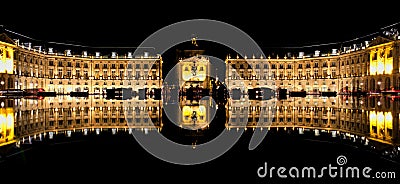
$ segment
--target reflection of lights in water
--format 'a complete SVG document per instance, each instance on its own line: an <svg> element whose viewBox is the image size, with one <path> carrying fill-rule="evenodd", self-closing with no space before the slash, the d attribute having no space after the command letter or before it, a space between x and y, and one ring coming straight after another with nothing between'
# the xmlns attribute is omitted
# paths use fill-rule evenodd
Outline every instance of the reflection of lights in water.
<svg viewBox="0 0 400 184"><path fill-rule="evenodd" d="M53 139L54 136L54 132L49 132L49 139Z"/></svg>
<svg viewBox="0 0 400 184"><path fill-rule="evenodd" d="M332 137L336 137L337 136L337 132L336 131L332 131L332 133L331 131Z"/></svg>
<svg viewBox="0 0 400 184"><path fill-rule="evenodd" d="M304 129L303 128L299 128L299 134L304 134Z"/></svg>
<svg viewBox="0 0 400 184"><path fill-rule="evenodd" d="M316 129L314 130L315 136L319 136L320 134L318 129Z"/></svg>

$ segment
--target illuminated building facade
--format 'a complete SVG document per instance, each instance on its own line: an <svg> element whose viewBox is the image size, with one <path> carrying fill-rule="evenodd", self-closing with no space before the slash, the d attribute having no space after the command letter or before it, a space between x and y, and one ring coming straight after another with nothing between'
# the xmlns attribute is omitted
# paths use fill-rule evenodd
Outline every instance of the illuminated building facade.
<svg viewBox="0 0 400 184"><path fill-rule="evenodd" d="M97 51L94 55L90 55L85 51L78 55L73 55L71 50L66 50L62 53L58 53L49 48L46 52L39 47L31 46L30 42L29 44L10 43L1 41L0 46L2 51L1 60L2 65L0 73L2 81L7 85L2 88L9 89L13 88L20 89L42 88L46 91L56 92L59 94L67 94L71 92L81 92L86 91L92 94L99 94L104 92L108 88L132 88L133 91L137 92L142 89L149 91L153 89L160 89L162 82L162 59L160 55L152 56L147 52L139 56L135 56L130 52L121 56L114 52L111 55L103 56ZM4 34L1 35L8 40L13 41Z"/></svg>
<svg viewBox="0 0 400 184"><path fill-rule="evenodd" d="M16 46L13 40L8 37L4 34L0 34L0 90L5 89L14 88L15 75L13 75L14 73L14 65L13 61L14 55L14 50Z"/></svg>
<svg viewBox="0 0 400 184"><path fill-rule="evenodd" d="M327 54L321 54L318 50L312 55L306 55L301 51L297 57L289 57L265 58L261 57L243 58L238 57L234 58L229 55L226 60L227 67L231 66L231 69L226 71L226 82L230 89L241 88L245 90L258 87L262 87L274 89L279 88L289 89L287 91L299 91L303 90L310 93L314 92L337 91L335 92L358 91L363 91L372 92L389 90L393 89L400 90L399 60L400 56L399 47L400 41L396 39L392 40L381 37L377 37L369 43L368 41L362 46L347 47L340 53L336 48Z"/></svg>

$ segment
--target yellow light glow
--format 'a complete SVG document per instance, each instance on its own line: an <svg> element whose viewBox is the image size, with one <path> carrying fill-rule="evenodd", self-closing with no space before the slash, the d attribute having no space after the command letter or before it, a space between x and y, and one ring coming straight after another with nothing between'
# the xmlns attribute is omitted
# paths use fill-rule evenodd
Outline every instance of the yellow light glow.
<svg viewBox="0 0 400 184"><path fill-rule="evenodd" d="M393 69L393 60L391 59L387 59L385 62L385 74L391 74Z"/></svg>
<svg viewBox="0 0 400 184"><path fill-rule="evenodd" d="M13 62L13 49L11 48L6 48L2 47L4 48L0 48L0 73L4 73L13 74L13 67L14 69Z"/></svg>
<svg viewBox="0 0 400 184"><path fill-rule="evenodd" d="M378 136L378 138L390 138L391 134L390 136L387 131L388 129L392 129L393 125L393 117L391 112L379 112L371 111L369 115L370 121L370 131L372 136ZM376 127L376 131L373 131L373 127Z"/></svg>
<svg viewBox="0 0 400 184"><path fill-rule="evenodd" d="M197 117L196 121L196 124L202 124L207 123L206 118L207 113L206 112L206 107L202 105L198 106L184 106L182 109L182 120L183 124L193 124L192 117L194 114L195 112Z"/></svg>
<svg viewBox="0 0 400 184"><path fill-rule="evenodd" d="M370 64L370 75L376 75L377 69L377 62L375 61L371 61Z"/></svg>
<svg viewBox="0 0 400 184"><path fill-rule="evenodd" d="M0 108L0 135L1 133L0 140L0 146L3 144L7 143L14 140L14 113L13 108Z"/></svg>
<svg viewBox="0 0 400 184"><path fill-rule="evenodd" d="M375 111L371 111L369 115L370 119L370 125L372 126L376 126L376 115Z"/></svg>
<svg viewBox="0 0 400 184"><path fill-rule="evenodd" d="M380 59L377 63L377 74L383 74L384 72L384 68L385 70L384 66L384 62L381 60Z"/></svg>
<svg viewBox="0 0 400 184"><path fill-rule="evenodd" d="M391 112L385 112L385 124L387 129L392 129L393 119L393 117Z"/></svg>

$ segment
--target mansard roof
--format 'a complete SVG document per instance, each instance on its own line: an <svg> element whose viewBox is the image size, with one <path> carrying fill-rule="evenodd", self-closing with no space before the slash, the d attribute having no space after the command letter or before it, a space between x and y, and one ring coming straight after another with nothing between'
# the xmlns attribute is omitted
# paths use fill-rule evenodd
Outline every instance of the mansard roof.
<svg viewBox="0 0 400 184"><path fill-rule="evenodd" d="M15 42L9 37L4 33L1 33L0 36L0 41L3 42L11 44L15 44Z"/></svg>

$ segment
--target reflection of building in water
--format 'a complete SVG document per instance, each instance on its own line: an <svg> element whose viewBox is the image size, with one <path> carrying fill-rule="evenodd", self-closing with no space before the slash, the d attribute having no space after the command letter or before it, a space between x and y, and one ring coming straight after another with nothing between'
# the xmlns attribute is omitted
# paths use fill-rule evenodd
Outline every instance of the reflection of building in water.
<svg viewBox="0 0 400 184"><path fill-rule="evenodd" d="M0 34L0 90L10 88L15 85L14 84L15 76L13 75L14 73L14 65L13 61L14 55L14 50L16 46L13 40L9 38L4 34Z"/></svg>
<svg viewBox="0 0 400 184"><path fill-rule="evenodd" d="M376 37L371 43L367 42L363 44L356 44L351 47L346 47L342 50L332 49L332 52L323 54L316 50L314 54L307 55L303 52L299 52L298 56L278 56L265 58L253 56L252 58L246 56L233 58L229 54L225 63L233 68L226 71L226 82L231 90L237 88L243 85L246 86L246 90L257 87L264 87L274 89L279 87L287 89L290 91L298 91L303 90L308 92L329 91L345 92L348 91L374 91L394 89L400 90L399 60L400 60L399 40L394 40L381 37Z"/></svg>
<svg viewBox="0 0 400 184"><path fill-rule="evenodd" d="M15 142L14 127L14 109L9 107L7 108L0 108L0 146L11 143Z"/></svg>
<svg viewBox="0 0 400 184"><path fill-rule="evenodd" d="M334 97L326 98L315 97L311 98L294 98L284 101L278 101L274 99L262 101L258 100L231 100L226 109L229 120L219 120L215 123L224 123L228 130L244 128L248 130L261 128L266 129L273 129L280 128L297 130L300 134L307 130L312 131L318 136L322 132L328 132L334 137L341 133L351 136L357 136L389 144L398 143L400 139L399 124L400 119L399 110L400 102L385 98L378 97L374 98L352 98ZM136 98L127 100L108 100L94 96L87 98L73 98L64 96L53 98L46 98L42 100L31 100L27 99L9 100L13 103L4 103L13 106L13 108L1 108L2 120L7 119L6 128L2 125L3 135L7 135L11 140L14 129L15 139L19 140L43 136L58 133L70 134L72 132L94 132L99 133L103 130L112 130L112 132L138 130L159 130L163 127L162 112L163 105L160 100L140 100ZM196 104L188 105L184 99L180 105L182 110L178 116L182 128L199 129L208 125L213 118L215 106L209 100ZM5 128L8 132L4 134Z"/></svg>
<svg viewBox="0 0 400 184"><path fill-rule="evenodd" d="M216 107L211 100L211 98L204 98L204 99L197 101L191 101L183 99L181 102L180 107L181 111L181 115L178 121L177 121L180 126L180 127L193 130L202 129L208 127L212 120L215 113L215 109Z"/></svg>
<svg viewBox="0 0 400 184"><path fill-rule="evenodd" d="M92 131L96 129L102 130L105 129L112 129L116 131L126 131L130 129L141 129L154 130L162 127L160 105L161 101L152 99L144 100L133 99L125 100L107 100L103 98L97 98L93 95L88 98L73 98L64 96L57 98L46 98L43 100L31 100L23 99L15 100L15 133L18 138L26 137L30 137L51 132L56 133L66 133L66 131L80 131L87 130Z"/></svg>
<svg viewBox="0 0 400 184"><path fill-rule="evenodd" d="M257 101L251 100L246 105L244 101L236 100L232 100L229 109L230 122L227 126L228 129L243 128L294 128L300 128L300 132L306 129L318 130L314 133L319 134L320 129L326 131L332 131L332 136L336 136L337 131L366 137L370 139L390 143L400 141L399 123L400 117L399 112L399 101L393 102L387 99L371 98L364 98L359 100L353 99L341 99L341 97L330 98L294 98L290 101L277 101L273 100L267 101Z"/></svg>
<svg viewBox="0 0 400 184"><path fill-rule="evenodd" d="M78 54L70 50L66 50L62 52L58 52L52 48L42 49L42 46L34 46L30 43L23 43L15 42L4 34L0 35L0 51L5 54L0 54L0 63L1 69L5 69L8 71L0 71L0 78L2 82L1 89L6 88L28 89L35 88L43 88L47 91L53 91L66 94L72 91L87 91L90 93L102 93L105 89L116 88L131 88L137 92L141 89L146 89L150 90L156 88L160 89L162 81L162 59L160 55L155 56L146 51L141 55L133 55L132 51L120 55L116 52L113 52L109 55L101 55L100 52L96 52L92 55L86 51Z"/></svg>

